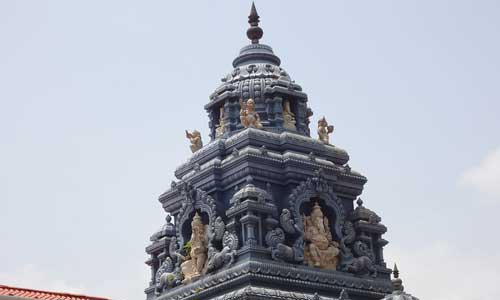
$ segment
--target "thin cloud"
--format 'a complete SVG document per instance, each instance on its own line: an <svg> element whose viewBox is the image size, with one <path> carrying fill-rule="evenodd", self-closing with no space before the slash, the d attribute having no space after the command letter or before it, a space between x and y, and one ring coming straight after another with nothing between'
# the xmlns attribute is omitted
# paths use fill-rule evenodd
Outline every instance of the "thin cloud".
<svg viewBox="0 0 500 300"><path fill-rule="evenodd" d="M476 166L464 171L459 180L460 184L473 187L489 197L499 202L500 202L500 146L497 149L491 152Z"/></svg>
<svg viewBox="0 0 500 300"><path fill-rule="evenodd" d="M500 291L498 269L500 265L500 255L486 252L443 241L426 244L422 242L421 247L397 248L393 245L388 247L385 256L395 260L398 266L405 290L420 299L447 300L467 300L500 299Z"/></svg>

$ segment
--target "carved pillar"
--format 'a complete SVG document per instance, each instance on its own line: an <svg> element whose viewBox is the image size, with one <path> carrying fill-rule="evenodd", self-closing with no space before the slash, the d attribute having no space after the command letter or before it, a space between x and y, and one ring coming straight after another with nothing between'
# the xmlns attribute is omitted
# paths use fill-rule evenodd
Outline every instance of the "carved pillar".
<svg viewBox="0 0 500 300"><path fill-rule="evenodd" d="M275 96L273 99L274 106L275 112L275 119L276 127L283 128L283 121L284 123L283 116L283 108L282 106L283 102L283 98L280 96Z"/></svg>
<svg viewBox="0 0 500 300"><path fill-rule="evenodd" d="M258 216L254 215L252 211L247 211L246 215L245 215L241 218L241 222L243 225L245 237L244 235L244 245L252 246L257 245L257 237L255 231L256 227L258 226L259 218Z"/></svg>
<svg viewBox="0 0 500 300"><path fill-rule="evenodd" d="M151 254L149 259L145 262L150 266L151 271L151 275L150 286L154 285L156 280L156 273L159 267L159 261L157 255L153 254Z"/></svg>

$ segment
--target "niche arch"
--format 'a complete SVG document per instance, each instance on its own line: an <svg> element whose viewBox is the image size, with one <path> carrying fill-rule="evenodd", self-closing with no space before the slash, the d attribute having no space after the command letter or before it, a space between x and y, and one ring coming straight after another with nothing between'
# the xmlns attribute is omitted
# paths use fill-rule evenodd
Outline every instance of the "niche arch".
<svg viewBox="0 0 500 300"><path fill-rule="evenodd" d="M331 183L321 176L321 170L317 176L308 179L302 182L294 189L289 197L288 202L289 208L292 213L295 222L303 231L302 213L309 214L311 208L314 204L316 200L322 208L329 219L332 232L336 240L340 241L343 236L341 229L346 219L345 209L335 193Z"/></svg>

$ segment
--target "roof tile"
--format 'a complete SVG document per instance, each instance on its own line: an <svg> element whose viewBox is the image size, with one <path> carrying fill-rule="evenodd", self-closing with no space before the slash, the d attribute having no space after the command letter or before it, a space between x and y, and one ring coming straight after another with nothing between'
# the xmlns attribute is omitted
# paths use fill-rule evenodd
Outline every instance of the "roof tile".
<svg viewBox="0 0 500 300"><path fill-rule="evenodd" d="M108 298L98 297L66 293L58 292L54 292L39 290L30 289L14 287L4 285L0 285L0 295L9 296L13 296L27 298L35 299L52 300L111 300Z"/></svg>

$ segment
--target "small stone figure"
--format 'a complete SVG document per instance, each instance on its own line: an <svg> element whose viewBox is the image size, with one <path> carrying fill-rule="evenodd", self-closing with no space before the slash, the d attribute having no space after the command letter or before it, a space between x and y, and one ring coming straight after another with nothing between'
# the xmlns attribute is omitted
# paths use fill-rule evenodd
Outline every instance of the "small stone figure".
<svg viewBox="0 0 500 300"><path fill-rule="evenodd" d="M303 216L304 229L305 251L304 258L310 267L318 267L326 269L331 269L335 270L337 266L339 258L338 257L340 252L338 243L332 240L332 235L330 229L328 218L324 216L321 208L316 201L313 208L310 216Z"/></svg>
<svg viewBox="0 0 500 300"><path fill-rule="evenodd" d="M260 129L263 127L260 121L260 117L259 117L258 113L255 112L255 103L253 99L249 99L245 102L242 100L240 100L240 118L241 122L245 128L249 128L248 127Z"/></svg>
<svg viewBox="0 0 500 300"><path fill-rule="evenodd" d="M191 238L189 242L190 246L189 253L187 253L187 256L183 257L184 262L181 265L181 269L184 276L183 283L192 281L200 277L207 261L208 243L206 227L202 222L200 215L196 212L191 223L192 231Z"/></svg>
<svg viewBox="0 0 500 300"><path fill-rule="evenodd" d="M193 153L197 151L203 147L203 144L200 132L196 130L195 130L191 133L186 130L186 136L189 140L191 144L190 147L190 148Z"/></svg>
<svg viewBox="0 0 500 300"><path fill-rule="evenodd" d="M287 129L295 130L296 129L296 125L295 116L291 110L290 106L290 102L287 100L285 100L283 104L283 113L284 127Z"/></svg>
<svg viewBox="0 0 500 300"><path fill-rule="evenodd" d="M219 137L223 135L225 130L224 127L224 106L221 106L220 111L219 122L220 123L216 125L216 132L215 130L216 137Z"/></svg>
<svg viewBox="0 0 500 300"><path fill-rule="evenodd" d="M327 144L329 144L329 134L333 133L334 127L333 125L328 125L328 123L325 118L324 116L323 118L318 121L318 139L324 143Z"/></svg>

